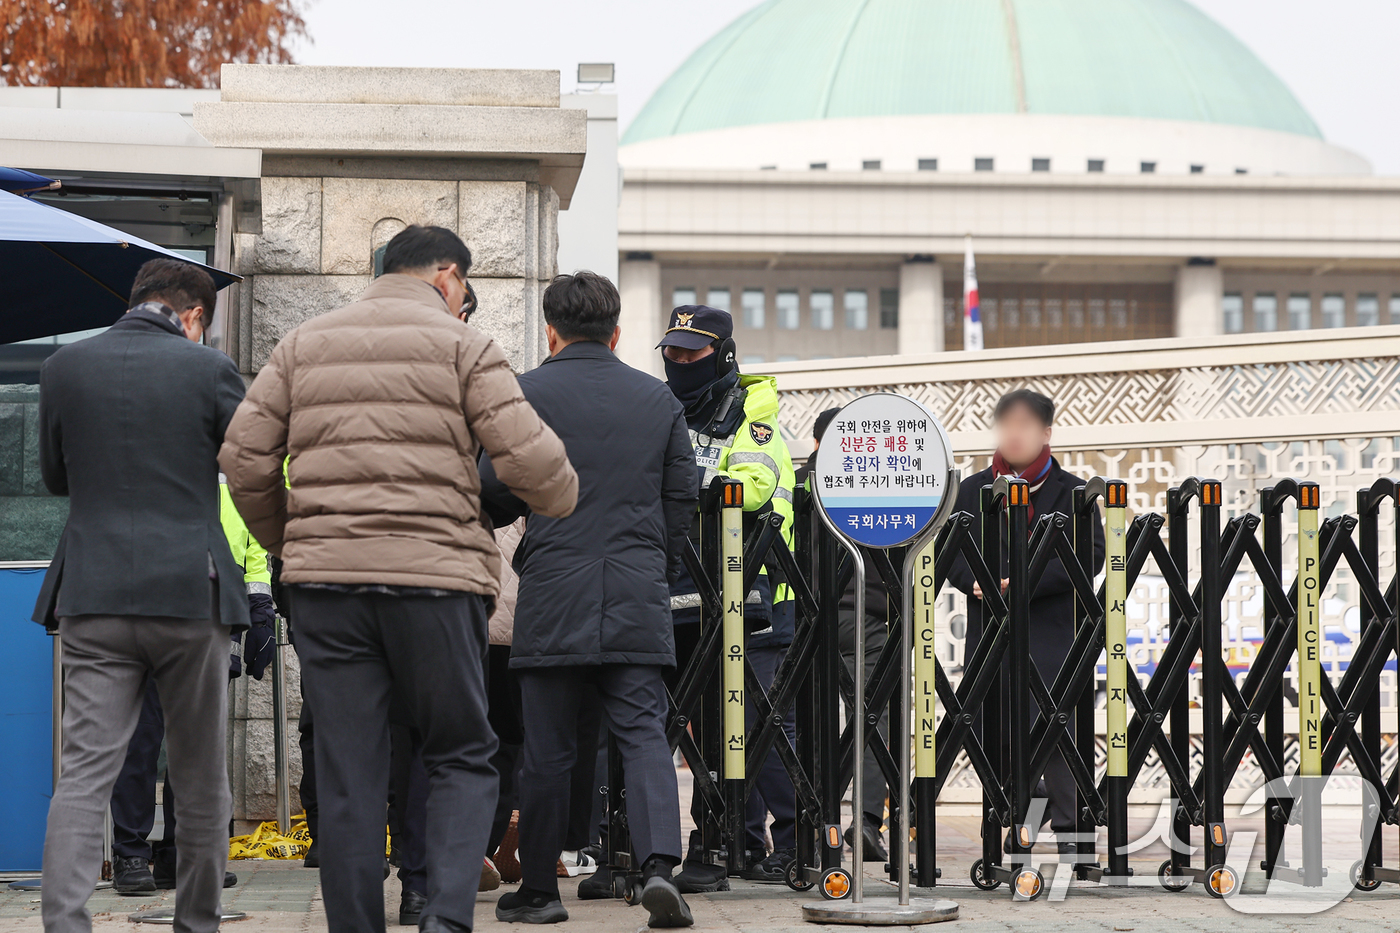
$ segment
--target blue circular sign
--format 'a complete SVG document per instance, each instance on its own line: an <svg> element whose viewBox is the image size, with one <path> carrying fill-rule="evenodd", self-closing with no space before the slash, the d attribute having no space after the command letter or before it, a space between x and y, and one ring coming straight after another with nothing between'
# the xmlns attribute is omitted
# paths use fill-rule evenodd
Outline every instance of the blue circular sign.
<svg viewBox="0 0 1400 933"><path fill-rule="evenodd" d="M954 501L956 488L951 446L944 428L927 408L910 397L892 394L872 394L855 399L839 411L824 433L811 475L813 491L832 528L857 544L875 548L890 548L910 543L932 528L941 525Z"/></svg>

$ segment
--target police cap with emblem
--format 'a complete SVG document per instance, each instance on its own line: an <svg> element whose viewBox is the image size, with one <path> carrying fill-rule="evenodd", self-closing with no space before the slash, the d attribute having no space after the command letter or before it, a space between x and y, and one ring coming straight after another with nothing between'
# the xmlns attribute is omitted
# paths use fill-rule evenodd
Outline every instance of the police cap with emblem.
<svg viewBox="0 0 1400 933"><path fill-rule="evenodd" d="M697 350L732 337L733 329L732 317L728 312L704 305L687 305L673 309L668 327L658 347L674 346L690 350Z"/></svg>

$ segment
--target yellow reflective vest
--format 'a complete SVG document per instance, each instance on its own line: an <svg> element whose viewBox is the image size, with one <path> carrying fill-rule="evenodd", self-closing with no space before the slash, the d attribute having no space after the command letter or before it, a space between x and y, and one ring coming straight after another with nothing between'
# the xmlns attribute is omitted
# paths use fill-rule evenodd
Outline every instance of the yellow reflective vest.
<svg viewBox="0 0 1400 933"><path fill-rule="evenodd" d="M243 568L247 593L252 594L259 593L271 596L271 573L266 550L252 537L233 503L224 476L220 473L221 524L226 536L235 561Z"/></svg>
<svg viewBox="0 0 1400 933"><path fill-rule="evenodd" d="M793 493L795 478L792 459L779 425L779 400L774 376L740 375L739 385L745 392L743 417L731 434L716 437L690 432L696 448L697 464L704 469L702 488L706 488L715 476L725 476L743 482L743 507L746 512L758 511L769 505L783 518L781 536L790 549L793 545ZM774 594L774 602L779 603L793 598L788 586L780 585Z"/></svg>

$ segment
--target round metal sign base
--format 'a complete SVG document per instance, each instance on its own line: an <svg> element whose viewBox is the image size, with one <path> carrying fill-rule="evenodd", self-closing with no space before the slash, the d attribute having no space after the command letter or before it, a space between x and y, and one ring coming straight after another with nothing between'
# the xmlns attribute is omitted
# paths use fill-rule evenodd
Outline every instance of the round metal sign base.
<svg viewBox="0 0 1400 933"><path fill-rule="evenodd" d="M893 926L918 925L956 920L959 914L958 905L949 899L913 898L909 905L900 905L897 900L877 898L856 903L847 900L818 902L802 906L803 920L814 923L877 926Z"/></svg>
<svg viewBox="0 0 1400 933"><path fill-rule="evenodd" d="M35 878L18 880L11 882L8 886L10 890L23 891L38 891L42 889L42 879L37 877ZM95 890L111 889L113 883L109 881L100 881L95 885Z"/></svg>
<svg viewBox="0 0 1400 933"><path fill-rule="evenodd" d="M129 915L128 919L135 923L174 924L174 908L164 907L147 909L135 912ZM221 921L234 921L246 919L247 915L245 912L221 908L222 912Z"/></svg>

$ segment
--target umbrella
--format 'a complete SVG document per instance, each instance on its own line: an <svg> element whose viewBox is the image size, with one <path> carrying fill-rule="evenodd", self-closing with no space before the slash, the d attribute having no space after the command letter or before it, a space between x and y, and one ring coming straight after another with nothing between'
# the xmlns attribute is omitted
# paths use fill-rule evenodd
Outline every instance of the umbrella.
<svg viewBox="0 0 1400 933"><path fill-rule="evenodd" d="M42 190L59 188L62 183L26 170L0 167L0 189L14 193L21 194Z"/></svg>
<svg viewBox="0 0 1400 933"><path fill-rule="evenodd" d="M188 262L185 257L110 227L45 204L0 191L0 344L109 326L127 310L130 291L140 265L153 258L171 258ZM239 276L203 265L213 278L217 289L241 280Z"/></svg>

